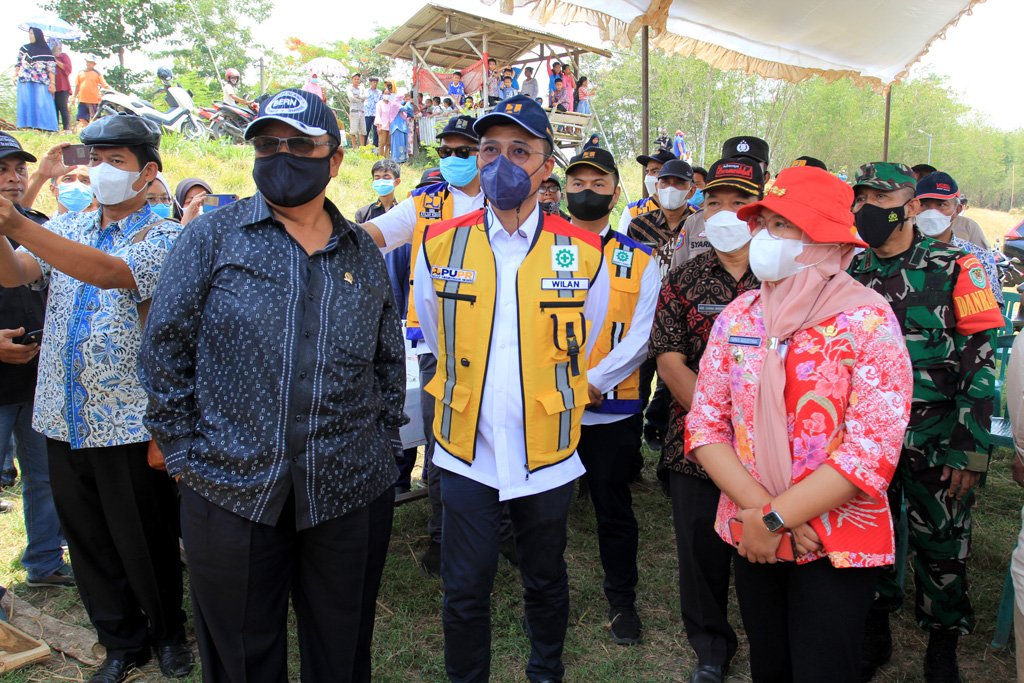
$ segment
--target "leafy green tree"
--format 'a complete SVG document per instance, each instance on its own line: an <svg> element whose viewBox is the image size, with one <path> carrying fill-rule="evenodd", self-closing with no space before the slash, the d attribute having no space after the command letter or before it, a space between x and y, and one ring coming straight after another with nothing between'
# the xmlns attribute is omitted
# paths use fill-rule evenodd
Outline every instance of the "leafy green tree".
<svg viewBox="0 0 1024 683"><path fill-rule="evenodd" d="M98 54L103 57L118 56L119 66L108 71L105 77L110 84L123 90L146 77L140 74L134 74L125 67L125 54L141 50L146 46L171 35L175 27L173 20L173 4L154 0L50 0L43 6L81 29L85 34L84 38L76 42L76 50Z"/></svg>

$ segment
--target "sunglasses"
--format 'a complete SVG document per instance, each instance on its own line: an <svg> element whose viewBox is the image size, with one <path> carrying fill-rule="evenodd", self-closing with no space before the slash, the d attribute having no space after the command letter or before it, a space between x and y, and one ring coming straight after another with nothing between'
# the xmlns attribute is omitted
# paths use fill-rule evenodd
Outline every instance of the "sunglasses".
<svg viewBox="0 0 1024 683"><path fill-rule="evenodd" d="M479 148L475 146L462 146L453 148L449 147L441 146L437 149L439 159L444 159L449 157L453 154L460 159L466 159L473 155L475 155Z"/></svg>
<svg viewBox="0 0 1024 683"><path fill-rule="evenodd" d="M266 135L258 135L253 138L252 144L257 156L269 156L277 153L283 144L286 152L298 156L312 156L318 146L324 146L335 147L334 143L329 141L323 142L317 142L312 137L299 136L284 138Z"/></svg>

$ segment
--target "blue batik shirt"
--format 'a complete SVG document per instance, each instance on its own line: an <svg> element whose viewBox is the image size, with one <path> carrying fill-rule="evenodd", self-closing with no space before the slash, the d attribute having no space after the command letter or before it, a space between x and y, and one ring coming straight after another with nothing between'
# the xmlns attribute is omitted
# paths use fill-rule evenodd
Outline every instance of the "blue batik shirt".
<svg viewBox="0 0 1024 683"><path fill-rule="evenodd" d="M136 289L104 289L79 281L36 257L43 275L29 286L36 290L48 289L48 295L32 422L33 429L53 439L69 443L72 449L105 447L148 441L150 437L142 422L148 400L137 375L137 359L142 335L137 304L152 297L166 255L182 227L155 214L147 204L139 211L101 228L101 212L66 212L46 222L45 228L74 241L91 246L124 260L136 280ZM133 243L138 233L149 228L143 240Z"/></svg>
<svg viewBox="0 0 1024 683"><path fill-rule="evenodd" d="M375 117L377 104L382 98L383 92L379 89L372 89L367 91L367 96L364 102L364 116L369 117Z"/></svg>

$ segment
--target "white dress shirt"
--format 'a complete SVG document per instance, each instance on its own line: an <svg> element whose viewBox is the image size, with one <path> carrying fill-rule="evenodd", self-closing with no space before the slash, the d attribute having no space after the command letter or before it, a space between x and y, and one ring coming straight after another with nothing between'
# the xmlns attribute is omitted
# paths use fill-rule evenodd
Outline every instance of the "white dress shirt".
<svg viewBox="0 0 1024 683"><path fill-rule="evenodd" d="M518 230L509 235L489 208L485 215L496 271L496 302L476 440L476 456L471 465L451 455L439 443L435 443L433 464L497 490L502 501L551 490L574 480L586 472L577 453L566 460L531 473L527 470L523 400L521 387L517 292L517 275L538 228L539 210L536 206ZM436 356L438 347L438 299L428 272L427 259L421 254L416 266L413 297L427 346ZM585 297L584 314L593 329L600 329L608 303L609 279L604 266ZM596 336L587 334L586 353L591 353Z"/></svg>
<svg viewBox="0 0 1024 683"><path fill-rule="evenodd" d="M624 380L637 369L647 356L648 346L661 287L661 279L656 259L651 257L641 276L639 296L629 330L623 338L598 365L588 371L588 382L604 394ZM586 410L583 416L582 425L606 424L632 416L628 414L603 413ZM595 339L600 330L595 324L588 333L588 349L590 339ZM608 224L600 233L602 240L608 235L611 228ZM602 311L607 311L607 300L602 307Z"/></svg>
<svg viewBox="0 0 1024 683"><path fill-rule="evenodd" d="M384 238L386 246L382 249L382 253L386 253L398 247L411 242L418 217L414 198L410 196L398 204L382 216L377 217L368 222L373 223L381 232ZM470 196L458 188L449 184L449 188L453 202L453 217L458 217L483 208L484 204L484 194L480 190L476 196Z"/></svg>

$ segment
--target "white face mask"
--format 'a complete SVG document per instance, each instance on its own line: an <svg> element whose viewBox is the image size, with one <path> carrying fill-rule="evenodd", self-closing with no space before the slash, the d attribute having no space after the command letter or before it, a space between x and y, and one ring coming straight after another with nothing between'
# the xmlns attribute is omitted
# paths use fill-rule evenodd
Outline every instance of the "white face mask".
<svg viewBox="0 0 1024 683"><path fill-rule="evenodd" d="M751 240L751 234L750 229L746 221L740 220L735 212L723 210L705 220L705 228L707 239L716 250L727 253L733 252L741 248Z"/></svg>
<svg viewBox="0 0 1024 683"><path fill-rule="evenodd" d="M136 197L145 187L136 190L131 186L142 176L142 171L135 173L116 168L105 162L88 168L93 193L101 205L110 206L116 205Z"/></svg>
<svg viewBox="0 0 1024 683"><path fill-rule="evenodd" d="M658 193L659 203L661 207L670 210L674 210L682 207L685 203L688 190L683 190L673 187L658 188Z"/></svg>
<svg viewBox="0 0 1024 683"><path fill-rule="evenodd" d="M952 218L935 209L929 209L922 212L916 216L916 224L921 233L929 237L936 237L946 231L949 227Z"/></svg>
<svg viewBox="0 0 1024 683"><path fill-rule="evenodd" d="M649 175L644 177L644 184L646 189L649 196L657 196L658 192L657 183L657 176L651 176Z"/></svg>
<svg viewBox="0 0 1024 683"><path fill-rule="evenodd" d="M750 244L749 265L754 275L763 282L777 282L801 271L807 266L796 261L803 251L804 245L802 239L777 239L771 236L767 230L763 229L753 236Z"/></svg>

